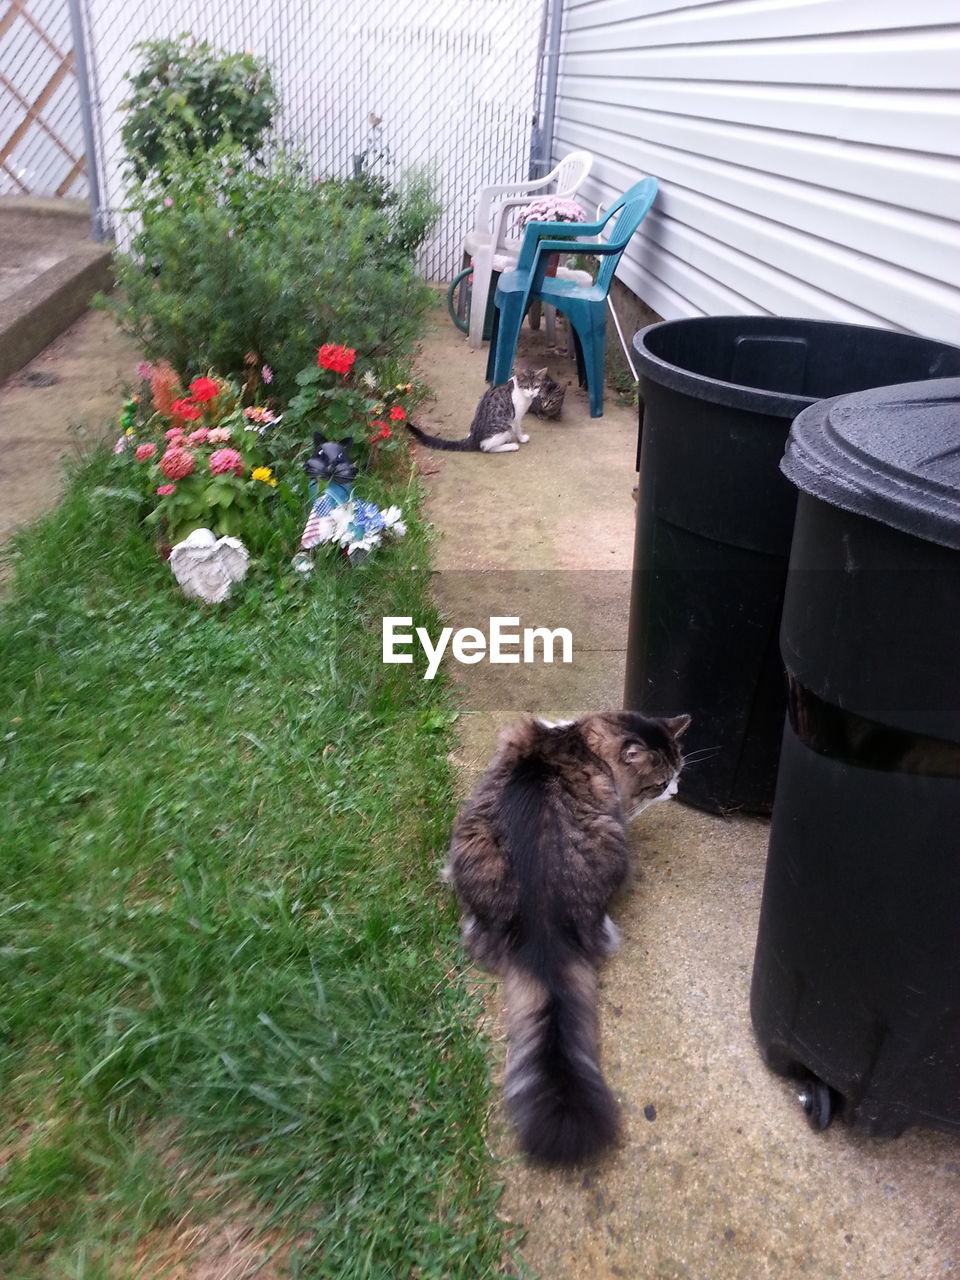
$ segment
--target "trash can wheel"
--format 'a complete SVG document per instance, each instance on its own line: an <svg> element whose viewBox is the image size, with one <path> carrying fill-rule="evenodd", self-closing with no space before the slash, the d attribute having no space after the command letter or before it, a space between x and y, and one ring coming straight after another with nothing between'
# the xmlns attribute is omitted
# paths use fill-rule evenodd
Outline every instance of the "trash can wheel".
<svg viewBox="0 0 960 1280"><path fill-rule="evenodd" d="M837 1106L834 1092L824 1081L812 1076L802 1087L798 1097L803 1110L812 1128L817 1131L823 1131L828 1127L837 1111Z"/></svg>

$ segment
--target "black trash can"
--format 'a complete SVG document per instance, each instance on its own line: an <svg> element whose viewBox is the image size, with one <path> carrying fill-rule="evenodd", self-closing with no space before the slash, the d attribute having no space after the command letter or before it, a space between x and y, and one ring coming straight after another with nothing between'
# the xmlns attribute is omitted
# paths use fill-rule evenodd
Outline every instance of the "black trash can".
<svg viewBox="0 0 960 1280"><path fill-rule="evenodd" d="M785 679L778 649L778 631L796 502L796 493L778 468L793 417L819 399L900 382L960 374L960 349L926 339L873 328L789 318L733 316L664 322L644 329L634 337L643 404L638 452L639 487L624 703L654 716L686 711L694 717L684 747L693 760L681 776L679 798L706 810L770 813L785 712Z"/></svg>
<svg viewBox="0 0 960 1280"><path fill-rule="evenodd" d="M894 1136L913 1123L960 1131L960 377L868 392L818 404L797 417L782 468L800 491L780 636L791 691L771 830L751 993L754 1032L768 1065L780 1072L809 1078L805 1103L821 1128L837 1106L850 1123L870 1133Z"/></svg>

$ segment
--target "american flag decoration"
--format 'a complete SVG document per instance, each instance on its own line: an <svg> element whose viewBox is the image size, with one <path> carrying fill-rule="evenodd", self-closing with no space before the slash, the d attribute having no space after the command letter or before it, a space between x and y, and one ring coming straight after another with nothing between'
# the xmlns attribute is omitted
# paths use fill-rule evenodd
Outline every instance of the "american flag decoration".
<svg viewBox="0 0 960 1280"><path fill-rule="evenodd" d="M301 549L308 550L314 548L322 541L326 541L332 529L327 523L333 510L338 505L327 491L314 502L301 537L300 543Z"/></svg>

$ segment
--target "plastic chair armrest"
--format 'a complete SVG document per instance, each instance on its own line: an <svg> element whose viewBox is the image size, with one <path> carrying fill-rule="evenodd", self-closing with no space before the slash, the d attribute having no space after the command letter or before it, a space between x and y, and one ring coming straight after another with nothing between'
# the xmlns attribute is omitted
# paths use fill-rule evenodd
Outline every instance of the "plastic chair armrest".
<svg viewBox="0 0 960 1280"><path fill-rule="evenodd" d="M597 234L606 223L536 222L529 222L526 226L517 265L518 269L527 269L532 266L538 246L548 242L552 246L546 252L594 252L595 250L582 245L579 237L583 232Z"/></svg>

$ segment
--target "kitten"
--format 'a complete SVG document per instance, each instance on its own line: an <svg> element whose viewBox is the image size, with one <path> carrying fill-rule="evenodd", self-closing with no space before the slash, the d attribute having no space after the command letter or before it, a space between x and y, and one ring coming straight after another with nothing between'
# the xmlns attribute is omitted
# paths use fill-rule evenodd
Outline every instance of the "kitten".
<svg viewBox="0 0 960 1280"><path fill-rule="evenodd" d="M541 387L530 406L530 412L538 417L557 421L561 415L566 386L553 379L550 375L545 373Z"/></svg>
<svg viewBox="0 0 960 1280"><path fill-rule="evenodd" d="M480 399L467 437L458 441L426 434L411 423L407 423L408 428L418 441L430 447L445 450L496 452L516 451L530 437L520 432L520 424L547 376L548 371L544 368L536 371L516 371L508 381L488 389Z"/></svg>
<svg viewBox="0 0 960 1280"><path fill-rule="evenodd" d="M618 1129L617 1109L598 1065L595 965L617 948L618 932L606 913L610 897L623 881L628 870L627 821L647 805L675 794L682 758L678 741L689 724L689 716L653 720L628 711L601 713L555 726L532 719L502 731L494 758L455 821L446 878L453 883L462 912L464 945L476 962L503 976L509 1039L505 1085L506 1102L523 1148L531 1158L547 1163L572 1164L590 1158L615 1141Z"/></svg>

